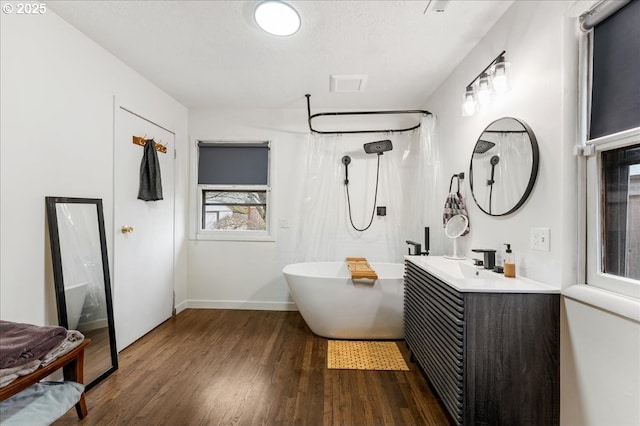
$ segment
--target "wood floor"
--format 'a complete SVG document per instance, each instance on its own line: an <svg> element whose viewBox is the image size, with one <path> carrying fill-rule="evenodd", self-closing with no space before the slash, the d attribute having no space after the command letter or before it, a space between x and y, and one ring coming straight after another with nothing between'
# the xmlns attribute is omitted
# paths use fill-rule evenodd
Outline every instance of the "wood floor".
<svg viewBox="0 0 640 426"><path fill-rule="evenodd" d="M448 425L449 421L417 366L407 361L411 371L382 371L330 370L326 368L327 339L313 335L297 312L218 310L186 310L166 322L119 354L119 370L87 393L88 416L82 422L76 418L75 410L71 410L54 425L331 425ZM404 342L398 345L408 361L408 356Z"/></svg>

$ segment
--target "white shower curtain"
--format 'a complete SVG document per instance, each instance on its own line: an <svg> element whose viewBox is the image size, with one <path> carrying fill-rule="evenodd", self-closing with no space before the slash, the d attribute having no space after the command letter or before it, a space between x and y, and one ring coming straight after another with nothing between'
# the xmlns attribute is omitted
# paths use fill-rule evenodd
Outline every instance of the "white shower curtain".
<svg viewBox="0 0 640 426"><path fill-rule="evenodd" d="M423 242L424 226L430 226L432 230L432 247L442 211L434 195L438 177L439 160L435 138L435 121L432 116L422 118L420 128L411 132L393 133L328 135L310 134L303 189L300 226L296 238L296 262L311 261L342 261L346 257L364 257L373 262L400 262L408 247L404 241L409 239ZM349 218L345 185L345 167L341 160L344 155L350 156L349 173L349 191L353 224L361 229L366 227L376 206L385 206L388 214L382 217L374 216L370 229L360 232L352 228ZM363 143L390 138L394 148L380 156L364 153ZM379 183L377 201L374 206L377 163L380 159Z"/></svg>

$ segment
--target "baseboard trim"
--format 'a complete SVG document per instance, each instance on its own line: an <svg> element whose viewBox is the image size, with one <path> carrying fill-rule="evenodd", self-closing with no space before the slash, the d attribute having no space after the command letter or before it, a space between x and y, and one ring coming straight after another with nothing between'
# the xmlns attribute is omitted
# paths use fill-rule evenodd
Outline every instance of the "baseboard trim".
<svg viewBox="0 0 640 426"><path fill-rule="evenodd" d="M185 301L181 302L177 305L175 307L175 313L176 315L188 308L188 301Z"/></svg>
<svg viewBox="0 0 640 426"><path fill-rule="evenodd" d="M298 309L294 302L253 301L225 300L187 300L179 305L185 305L185 307L181 309L175 308L179 311L187 308L198 309L221 309L244 310L257 310L280 311L297 311Z"/></svg>

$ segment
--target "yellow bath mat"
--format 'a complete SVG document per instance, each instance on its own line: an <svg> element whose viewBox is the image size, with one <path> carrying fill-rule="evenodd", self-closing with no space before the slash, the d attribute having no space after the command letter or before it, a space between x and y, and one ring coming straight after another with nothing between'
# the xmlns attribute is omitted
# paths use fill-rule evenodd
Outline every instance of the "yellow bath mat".
<svg viewBox="0 0 640 426"><path fill-rule="evenodd" d="M370 370L401 370L408 371L409 369L400 351L395 342L356 341L328 340L327 367L330 369L347 369Z"/></svg>

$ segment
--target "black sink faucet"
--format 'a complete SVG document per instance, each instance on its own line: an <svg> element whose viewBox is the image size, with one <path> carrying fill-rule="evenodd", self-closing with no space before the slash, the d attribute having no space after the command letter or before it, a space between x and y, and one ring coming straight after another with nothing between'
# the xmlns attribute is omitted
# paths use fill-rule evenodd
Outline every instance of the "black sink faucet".
<svg viewBox="0 0 640 426"><path fill-rule="evenodd" d="M484 269L493 269L495 265L495 260L496 250L492 249L472 249L472 252L480 253L484 253L484 258L483 262L484 266Z"/></svg>
<svg viewBox="0 0 640 426"><path fill-rule="evenodd" d="M412 254L411 252L411 248L408 249L408 254L410 255L422 255L421 246L422 248L421 244L410 240L407 240L406 243L413 246L414 248L414 253Z"/></svg>

